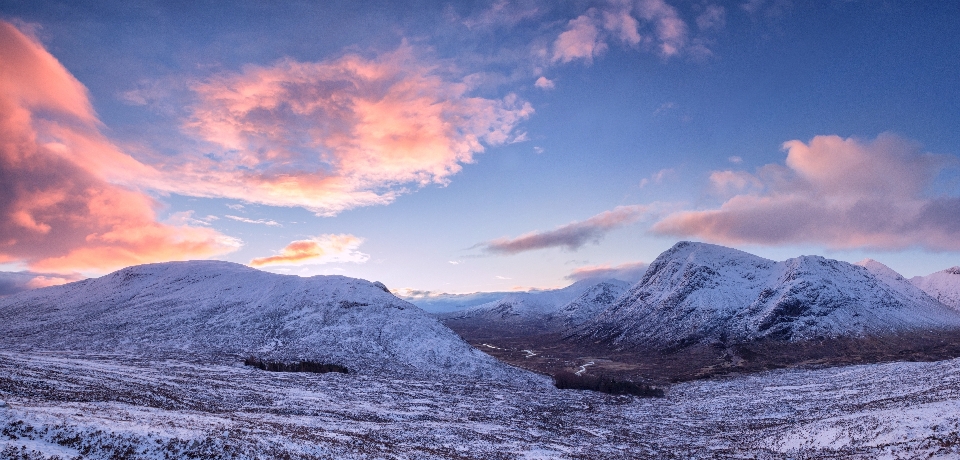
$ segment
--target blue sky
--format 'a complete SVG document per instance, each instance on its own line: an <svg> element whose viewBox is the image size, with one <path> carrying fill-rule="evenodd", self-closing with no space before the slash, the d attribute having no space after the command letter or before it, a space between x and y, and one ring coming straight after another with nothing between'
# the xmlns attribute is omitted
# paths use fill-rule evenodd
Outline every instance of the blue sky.
<svg viewBox="0 0 960 460"><path fill-rule="evenodd" d="M227 6L213 2L0 2L0 17L9 24L3 58L17 64L55 58L30 79L6 75L5 100L29 115L30 123L7 127L37 142L33 150L71 165L101 193L122 196L126 214L96 211L82 201L60 206L31 198L69 189L63 179L43 174L44 194L24 184L9 194L1 211L9 212L5 269L93 275L134 263L212 257L294 274L339 274L379 280L391 287L456 292L560 287L584 270L647 263L680 239L715 242L779 260L805 253L846 260L876 259L911 277L960 264L960 66L960 9L955 4L866 1L798 2L780 0L724 2L638 0L597 2L234 2ZM89 100L90 111L22 97L53 77L80 82L69 96ZM24 180L29 175L8 160L6 177ZM11 147L3 154L15 158L25 147Z"/></svg>

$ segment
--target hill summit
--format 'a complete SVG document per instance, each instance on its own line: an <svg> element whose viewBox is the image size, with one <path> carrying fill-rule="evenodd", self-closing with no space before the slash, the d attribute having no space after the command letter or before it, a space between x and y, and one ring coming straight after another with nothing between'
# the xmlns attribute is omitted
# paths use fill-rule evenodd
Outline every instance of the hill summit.
<svg viewBox="0 0 960 460"><path fill-rule="evenodd" d="M419 308L392 295L383 284L340 276L301 277L268 273L237 264L218 261L186 261L132 266L99 278L25 292L0 300L0 346L9 349L133 354L161 359L184 356L235 360L248 356L277 361L311 360L345 366L352 371L461 376L497 379L523 377L526 373L503 364L477 350Z"/></svg>

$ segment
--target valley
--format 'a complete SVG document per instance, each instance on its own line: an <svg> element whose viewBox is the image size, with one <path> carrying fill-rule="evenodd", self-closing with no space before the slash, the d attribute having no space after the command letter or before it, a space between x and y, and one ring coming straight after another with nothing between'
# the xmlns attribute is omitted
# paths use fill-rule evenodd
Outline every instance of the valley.
<svg viewBox="0 0 960 460"><path fill-rule="evenodd" d="M475 295L486 303L432 315L394 295L381 283L339 276L300 277L267 273L236 264L202 261L133 266L99 278L23 292L0 300L0 457L13 459L218 458L358 459L362 458L565 459L622 458L874 458L956 457L960 450L960 312L876 261L854 264L807 256L778 263L720 246L681 242L655 260L639 281L587 279L560 290ZM939 298L950 298L959 284L944 270L932 283Z"/></svg>
<svg viewBox="0 0 960 460"><path fill-rule="evenodd" d="M721 346L697 345L669 352L647 349L613 349L600 345L584 345L556 333L513 336L464 334L465 339L476 348L502 361L521 368L551 376L562 371L577 372L584 363L595 362L586 371L593 375L603 375L661 386L679 382L734 375L747 374L782 368L811 369L871 363L880 363L900 361L927 362L960 357L960 331L933 331L902 336L887 336L853 339L827 339L816 342L787 343L772 341L762 341ZM531 355L524 350L532 350L536 355Z"/></svg>
<svg viewBox="0 0 960 460"><path fill-rule="evenodd" d="M532 294L515 294L478 306L437 316L473 346L512 365L548 375L578 371L585 362L596 363L585 372L658 385L735 374L751 373L780 368L814 368L897 361L934 361L960 357L960 313L951 306L941 303L919 287L931 284L923 279L907 280L879 262L867 260L858 265L810 256L775 262L725 247L700 243L680 242L654 260L641 280L632 286L615 280L582 281L564 290ZM960 285L960 277L948 270L932 274L939 298L950 298Z"/></svg>

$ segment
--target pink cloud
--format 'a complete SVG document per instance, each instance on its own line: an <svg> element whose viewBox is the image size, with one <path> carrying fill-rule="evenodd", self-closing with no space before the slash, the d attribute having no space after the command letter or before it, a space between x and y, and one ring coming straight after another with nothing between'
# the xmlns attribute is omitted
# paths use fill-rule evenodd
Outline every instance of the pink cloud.
<svg viewBox="0 0 960 460"><path fill-rule="evenodd" d="M728 195L732 193L738 193L753 189L762 189L764 185L762 180L750 173L742 171L723 170L725 171L715 171L711 173L709 178L711 186L714 192L720 195Z"/></svg>
<svg viewBox="0 0 960 460"><path fill-rule="evenodd" d="M469 96L469 85L448 76L447 68L417 56L412 47L405 44L398 49L370 60L353 54L332 61L302 62L287 59L268 67L249 66L239 73L223 74L193 85L198 99L186 128L215 148L217 158L191 153L157 165L171 179L157 187L197 196L225 197L278 206L299 206L326 216L354 207L389 203L406 190L405 185L444 184L487 145L502 145L521 138L513 129L534 112L530 105L511 94L499 100Z"/></svg>
<svg viewBox="0 0 960 460"><path fill-rule="evenodd" d="M535 82L535 87L546 90L555 89L555 82L543 76L540 76Z"/></svg>
<svg viewBox="0 0 960 460"><path fill-rule="evenodd" d="M837 248L862 248L898 249L909 247L921 247L933 250L960 250L960 198L953 196L931 196L927 193L941 171L959 165L956 157L923 153L917 145L885 132L870 142L836 136L817 136L808 143L790 141L783 144L787 154L785 165L767 165L757 170L756 174L741 172L715 172L711 178L715 185L724 186L733 195L717 209L679 212L669 215L653 226L654 232L685 237L693 236L724 244L769 244L818 243Z"/></svg>
<svg viewBox="0 0 960 460"><path fill-rule="evenodd" d="M688 36L688 28L686 24L680 17L676 9L661 0L640 0L637 4L637 10L640 18L650 22L654 25L655 34L658 41L660 53L664 56L673 56L679 54L686 44Z"/></svg>
<svg viewBox="0 0 960 460"><path fill-rule="evenodd" d="M585 13L570 21L553 43L552 62L566 63L580 59L589 63L608 49L608 42L615 40L634 48L655 49L657 53L665 57L680 56L685 50L694 55L702 56L711 54L703 37L691 38L689 28L676 9L662 0L611 0L596 8L591 8ZM723 27L724 17L722 7L708 6L697 19L702 31L713 31Z"/></svg>
<svg viewBox="0 0 960 460"><path fill-rule="evenodd" d="M639 30L640 25L636 18L631 15L629 2L613 3L614 8L602 12L604 29L615 33L621 41L634 46L639 44L642 40Z"/></svg>
<svg viewBox="0 0 960 460"><path fill-rule="evenodd" d="M554 62L568 63L576 59L582 59L588 62L592 62L593 57L597 56L607 49L607 45L602 40L596 21L592 16L595 11L591 11L574 19L569 21L567 29L558 36L553 46L554 50L552 58Z"/></svg>
<svg viewBox="0 0 960 460"><path fill-rule="evenodd" d="M99 122L83 86L51 55L36 41L7 22L0 23L0 97L0 181L3 185L0 203L0 260L25 263L31 268L58 272L107 271L132 264L215 255L235 249L237 242L210 229L170 225L157 222L155 212L157 203L145 194L108 180L120 176L136 182L136 174L150 170L118 150L98 131Z"/></svg>
<svg viewBox="0 0 960 460"><path fill-rule="evenodd" d="M84 279L82 276L76 275L37 275L28 281L24 286L28 289L33 289L60 285Z"/></svg>
<svg viewBox="0 0 960 460"><path fill-rule="evenodd" d="M724 7L719 5L707 5L701 13L696 17L696 23L699 29L704 31L721 29L725 26L726 20L726 12Z"/></svg>
<svg viewBox="0 0 960 460"><path fill-rule="evenodd" d="M555 247L560 247L575 250L590 242L596 243L607 233L616 228L635 222L650 211L651 207L640 205L620 206L610 211L603 212L583 221L567 224L550 231L528 233L515 238L501 238L476 245L488 252L498 254L515 254L526 251Z"/></svg>
<svg viewBox="0 0 960 460"><path fill-rule="evenodd" d="M254 267L259 267L273 265L290 265L319 264L337 262L347 262L362 263L369 259L369 255L361 253L358 249L363 239L347 234L324 234L309 239L294 241L279 251L278 255L252 259L250 265Z"/></svg>
<svg viewBox="0 0 960 460"><path fill-rule="evenodd" d="M607 264L579 267L565 277L574 281L578 281L586 279L607 279L611 278L629 282L636 282L640 280L645 272L649 264L645 262L631 262L612 266Z"/></svg>

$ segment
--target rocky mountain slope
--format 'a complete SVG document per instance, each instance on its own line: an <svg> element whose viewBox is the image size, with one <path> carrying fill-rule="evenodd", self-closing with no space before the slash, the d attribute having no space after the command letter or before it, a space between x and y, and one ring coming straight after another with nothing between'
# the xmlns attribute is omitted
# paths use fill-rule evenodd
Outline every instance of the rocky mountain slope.
<svg viewBox="0 0 960 460"><path fill-rule="evenodd" d="M960 327L960 314L902 280L886 275L878 276L868 268L817 256L804 256L777 262L725 247L700 243L680 242L657 258L650 266L643 279L603 313L581 326L570 338L619 346L650 346L663 349L674 349L696 344L742 343L768 339L793 342L822 340L828 338L874 336L904 333L917 330L954 330Z"/></svg>
<svg viewBox="0 0 960 460"><path fill-rule="evenodd" d="M55 350L81 352L133 354L150 357L209 356L232 360L252 354L266 360L289 361L306 359L343 365L353 371L410 373L428 375L462 375L477 378L513 378L524 374L474 349L430 315L389 293L383 284L338 276L317 276L309 278L268 273L237 264L215 261L189 261L133 266L99 278L25 292L0 300L0 347L10 350Z"/></svg>
<svg viewBox="0 0 960 460"><path fill-rule="evenodd" d="M960 267L956 266L925 276L920 276L914 277L909 280L911 283L924 291L932 297L949 306L960 311Z"/></svg>

